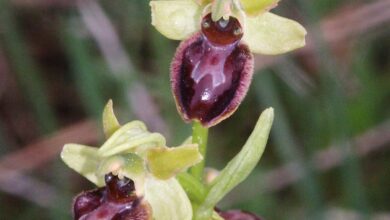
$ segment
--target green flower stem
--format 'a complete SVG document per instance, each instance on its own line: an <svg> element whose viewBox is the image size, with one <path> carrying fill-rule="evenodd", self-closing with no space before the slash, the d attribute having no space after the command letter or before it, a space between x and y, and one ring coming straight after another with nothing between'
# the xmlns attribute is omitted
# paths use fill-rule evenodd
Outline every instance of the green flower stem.
<svg viewBox="0 0 390 220"><path fill-rule="evenodd" d="M203 180L203 174L205 163L206 154L207 148L208 132L208 128L203 127L200 122L194 122L193 125L193 129L192 142L198 144L199 146L199 150L204 159L199 163L193 167L191 168L190 173L196 178L201 181Z"/></svg>
<svg viewBox="0 0 390 220"><path fill-rule="evenodd" d="M179 174L176 177L189 197L191 201L199 204L202 203L205 197L206 193L206 189L204 185L197 179L191 175L187 173L184 172Z"/></svg>

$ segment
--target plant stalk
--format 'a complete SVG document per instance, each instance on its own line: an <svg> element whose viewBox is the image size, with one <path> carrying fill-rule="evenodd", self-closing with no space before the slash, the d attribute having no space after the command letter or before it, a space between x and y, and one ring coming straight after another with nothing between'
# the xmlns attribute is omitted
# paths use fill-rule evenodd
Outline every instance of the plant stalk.
<svg viewBox="0 0 390 220"><path fill-rule="evenodd" d="M200 153L203 157L203 160L199 163L191 168L190 173L196 178L202 182L203 182L203 175L205 164L206 154L207 150L208 130L208 128L202 126L201 123L196 121L193 124L192 130L193 128L192 141L193 143L198 144Z"/></svg>

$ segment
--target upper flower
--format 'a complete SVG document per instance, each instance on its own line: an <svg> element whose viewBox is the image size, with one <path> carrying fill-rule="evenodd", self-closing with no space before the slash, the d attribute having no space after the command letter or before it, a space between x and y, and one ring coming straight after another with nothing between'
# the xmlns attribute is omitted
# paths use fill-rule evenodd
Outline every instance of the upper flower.
<svg viewBox="0 0 390 220"><path fill-rule="evenodd" d="M150 2L152 10L152 24L165 36L172 39L183 40L176 51L171 66L171 85L178 111L185 122L198 121L205 127L211 127L227 118L235 112L247 93L252 80L254 59L251 52L266 54L277 54L284 53L303 46L305 42L305 29L296 22L267 12L277 4L277 0L161 0Z"/></svg>
<svg viewBox="0 0 390 220"><path fill-rule="evenodd" d="M170 39L177 40L181 40L186 39L201 28L201 21L211 10L213 21L217 21L222 17L226 19L230 16L236 17L240 22L243 28L243 36L242 41L247 44L253 53L273 55L285 53L301 47L305 45L305 39L306 31L300 24L292 20L271 13L268 11L277 5L278 0L188 0L156 0L150 2L152 10L152 23L160 33Z"/></svg>

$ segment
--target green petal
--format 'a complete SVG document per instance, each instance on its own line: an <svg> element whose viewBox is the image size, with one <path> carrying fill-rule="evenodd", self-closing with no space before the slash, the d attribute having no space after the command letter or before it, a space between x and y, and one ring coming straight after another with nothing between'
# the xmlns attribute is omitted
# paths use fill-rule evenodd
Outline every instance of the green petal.
<svg viewBox="0 0 390 220"><path fill-rule="evenodd" d="M103 127L106 138L109 138L114 132L120 128L120 125L117 119L113 110L113 105L112 100L109 100L105 107L103 111Z"/></svg>
<svg viewBox="0 0 390 220"><path fill-rule="evenodd" d="M152 174L156 177L160 179L166 179L170 178L192 166L200 162L203 158L198 149L197 145L193 144L189 145L171 148L162 147L158 148L153 148L147 151L147 161L148 167Z"/></svg>
<svg viewBox="0 0 390 220"><path fill-rule="evenodd" d="M197 217L201 219L207 218L207 216L211 216L213 210L216 204L228 193L236 186L244 180L253 170L259 161L264 151L272 124L274 116L273 109L269 108L262 113L252 133L245 144L242 149L228 164L221 172L219 176L212 183L208 193L204 202L198 209L197 213Z"/></svg>
<svg viewBox="0 0 390 220"><path fill-rule="evenodd" d="M285 53L304 46L305 44L305 40L306 30L298 23L292 20L278 16L274 14L268 12L263 14L256 17L247 17L246 22L246 27L243 39L243 41L247 43L252 52L256 53L272 55L280 54Z"/></svg>
<svg viewBox="0 0 390 220"><path fill-rule="evenodd" d="M244 10L248 15L255 16L260 14L261 13L268 11L272 8L276 6L279 0L240 0L242 6Z"/></svg>
<svg viewBox="0 0 390 220"><path fill-rule="evenodd" d="M172 0L168 1L166 0L164 1L151 1L150 3L152 14L152 25L162 34L166 37L175 40L182 40L188 38L191 34L195 32L199 29L201 9L198 4L194 1L190 0Z"/></svg>
<svg viewBox="0 0 390 220"><path fill-rule="evenodd" d="M104 177L107 173L112 173L120 178L126 177L134 181L142 177L145 173L144 160L140 157L135 154L131 153L116 155L106 158L102 161L99 167L97 172L99 176Z"/></svg>
<svg viewBox="0 0 390 220"><path fill-rule="evenodd" d="M63 148L61 155L62 160L71 168L85 177L99 187L104 185L104 179L98 177L95 173L99 165L100 159L96 148L91 147L77 144L66 144Z"/></svg>
<svg viewBox="0 0 390 220"><path fill-rule="evenodd" d="M158 220L192 220L192 207L190 202L186 194L177 180L173 178L166 180L159 180L151 176L146 178L145 185L145 199L152 206L153 219Z"/></svg>
<svg viewBox="0 0 390 220"><path fill-rule="evenodd" d="M139 121L133 121L123 126L114 133L103 145L98 151L100 156L106 157L121 153L130 152L140 151L144 151L151 147L165 146L165 138L161 134L155 133L149 133L146 129L145 125Z"/></svg>

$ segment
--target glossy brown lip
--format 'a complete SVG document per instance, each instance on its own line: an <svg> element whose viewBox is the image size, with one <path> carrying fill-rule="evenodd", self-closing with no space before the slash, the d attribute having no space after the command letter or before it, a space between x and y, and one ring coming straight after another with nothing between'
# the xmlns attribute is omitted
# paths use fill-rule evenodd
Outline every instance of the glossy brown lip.
<svg viewBox="0 0 390 220"><path fill-rule="evenodd" d="M73 209L74 220L104 219L117 220L133 219L136 220L151 220L151 214L150 207L141 199L136 196L134 192L134 182L126 178L121 179L111 174L105 176L106 186L96 189L80 193L74 200Z"/></svg>
<svg viewBox="0 0 390 220"><path fill-rule="evenodd" d="M185 121L197 120L201 122L203 126L208 127L212 126L227 118L236 110L246 94L250 84L253 72L253 56L246 45L238 41L231 44L221 45L214 45L210 43L203 33L197 33L180 44L177 50L171 65L171 84L178 110ZM229 80L221 83L219 87L213 87L209 82L222 77ZM213 96L204 102L195 100L201 100L200 95L203 92L210 92L206 95ZM213 67L213 63L224 62L220 69ZM213 70L212 73L201 72ZM217 59L213 58L213 55L217 55ZM195 66L198 68L196 71Z"/></svg>

